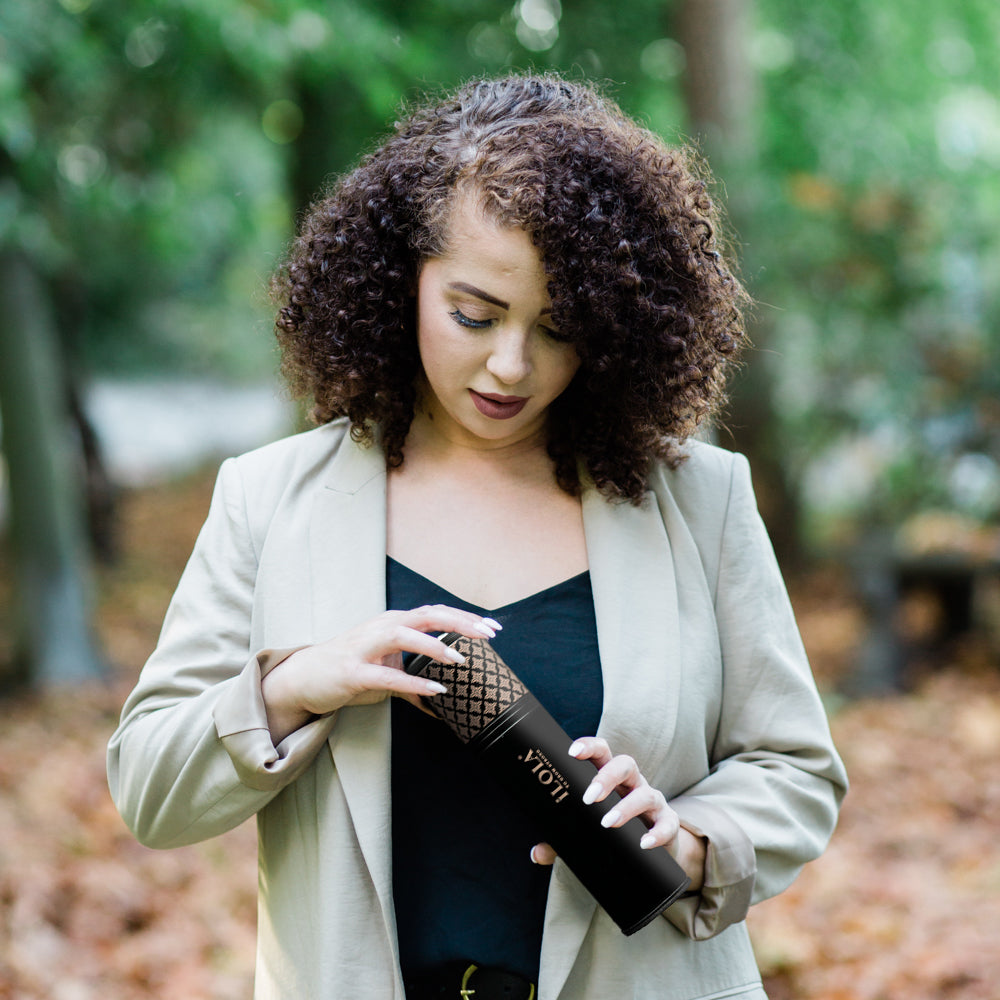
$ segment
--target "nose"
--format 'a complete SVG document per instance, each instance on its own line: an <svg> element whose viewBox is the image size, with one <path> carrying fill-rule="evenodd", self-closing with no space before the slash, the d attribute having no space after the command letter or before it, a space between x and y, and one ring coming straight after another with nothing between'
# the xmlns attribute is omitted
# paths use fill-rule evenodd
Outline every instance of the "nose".
<svg viewBox="0 0 1000 1000"><path fill-rule="evenodd" d="M530 352L530 334L514 329L505 329L497 332L486 365L487 370L504 385L512 386L524 380L533 371Z"/></svg>

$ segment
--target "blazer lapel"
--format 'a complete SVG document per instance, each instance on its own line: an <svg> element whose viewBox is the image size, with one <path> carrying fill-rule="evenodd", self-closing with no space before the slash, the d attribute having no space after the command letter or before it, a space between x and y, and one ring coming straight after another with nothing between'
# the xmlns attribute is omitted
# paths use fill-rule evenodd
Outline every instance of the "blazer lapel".
<svg viewBox="0 0 1000 1000"><path fill-rule="evenodd" d="M312 625L315 641L322 641L385 611L386 481L384 458L379 447L362 447L345 436L330 465L324 488L315 501L310 528L310 556L312 591ZM372 706L356 706L341 712L332 730L329 743L343 792L348 804L358 841L381 905L389 939L395 949L395 926L391 895L390 769L389 765L390 719L388 701Z"/></svg>
<svg viewBox="0 0 1000 1000"><path fill-rule="evenodd" d="M316 641L322 641L366 618L385 610L386 477L383 457L380 448L359 446L345 434L326 472L324 487L316 498L310 523L310 555L313 627Z"/></svg>
<svg viewBox="0 0 1000 1000"><path fill-rule="evenodd" d="M598 734L606 738L613 752L634 755L646 776L652 780L659 774L669 753L678 711L680 663L678 593L673 553L662 514L652 493L647 493L643 506L608 502L593 490L584 496L584 521L593 588L604 688L604 706Z"/></svg>
<svg viewBox="0 0 1000 1000"><path fill-rule="evenodd" d="M591 487L583 495L583 518L593 591L604 687L604 706L598 733L607 740L612 752L634 755L649 780L664 771L677 718L680 668L678 597L671 547L655 495L649 493L641 507L607 501ZM539 995L556 1000L567 980L597 906L562 862L557 860L551 884L543 950L543 977Z"/></svg>

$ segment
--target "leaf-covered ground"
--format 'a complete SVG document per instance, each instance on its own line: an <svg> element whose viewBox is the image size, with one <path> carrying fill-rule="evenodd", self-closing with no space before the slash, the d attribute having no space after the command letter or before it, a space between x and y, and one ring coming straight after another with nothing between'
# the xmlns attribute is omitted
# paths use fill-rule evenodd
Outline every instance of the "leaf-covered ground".
<svg viewBox="0 0 1000 1000"><path fill-rule="evenodd" d="M212 479L201 476L169 488L125 497L122 562L101 576L100 624L104 645L117 670L109 685L0 702L0 1000L131 1000L141 998L225 1000L250 997L255 934L255 837L251 824L207 844L164 853L141 848L126 832L110 801L105 784L104 749L122 701L153 642L167 601L206 508ZM831 847L784 895L758 906L751 915L751 931L772 1000L998 1000L1000 982L1000 670L983 655L965 651L929 673L906 695L837 704L832 726L854 783ZM860 638L863 621L836 581L813 578L792 589L803 632L821 682L828 685L845 667Z"/></svg>

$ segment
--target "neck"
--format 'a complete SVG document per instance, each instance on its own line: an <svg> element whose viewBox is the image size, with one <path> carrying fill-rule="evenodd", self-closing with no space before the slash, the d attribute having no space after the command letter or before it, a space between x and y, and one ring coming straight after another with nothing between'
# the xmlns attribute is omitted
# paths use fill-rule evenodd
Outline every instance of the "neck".
<svg viewBox="0 0 1000 1000"><path fill-rule="evenodd" d="M489 463L500 463L528 458L544 458L548 461L547 446L548 440L547 429L545 425L525 429L524 435L516 438L494 441L453 433L448 422L435 419L434 413L418 405L405 442L404 453L416 452L440 460L456 459L467 462L480 460Z"/></svg>

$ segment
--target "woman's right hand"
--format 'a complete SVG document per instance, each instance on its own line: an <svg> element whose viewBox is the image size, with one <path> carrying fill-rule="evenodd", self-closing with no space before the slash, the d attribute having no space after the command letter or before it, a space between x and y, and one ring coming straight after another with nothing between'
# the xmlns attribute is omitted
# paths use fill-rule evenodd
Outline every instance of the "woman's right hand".
<svg viewBox="0 0 1000 1000"><path fill-rule="evenodd" d="M262 680L262 693L274 745L314 717L326 714L348 705L373 704L395 694L422 708L421 697L444 692L441 684L404 672L402 653L425 654L442 662L465 662L459 653L429 633L457 632L472 638L493 638L500 624L491 619L443 605L423 606L407 611L388 611L322 643L300 649L275 666Z"/></svg>

